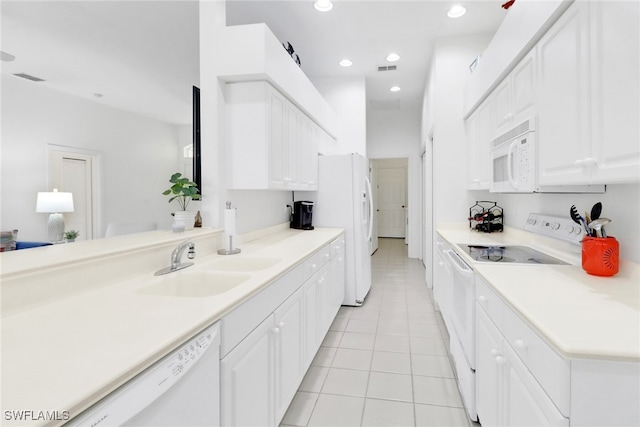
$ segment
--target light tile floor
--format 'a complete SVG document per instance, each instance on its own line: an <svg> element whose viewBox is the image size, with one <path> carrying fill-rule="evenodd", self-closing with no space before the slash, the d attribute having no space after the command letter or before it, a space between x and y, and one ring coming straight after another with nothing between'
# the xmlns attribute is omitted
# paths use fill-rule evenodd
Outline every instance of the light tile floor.
<svg viewBox="0 0 640 427"><path fill-rule="evenodd" d="M463 406L447 351L445 331L435 311L430 292L425 285L425 270L420 260L408 258L406 245L402 239L380 239L379 248L372 258L372 288L362 307L342 307L337 315L282 422L281 427L290 426L310 427L315 426L386 426L390 427L413 426L478 426L469 421Z"/></svg>

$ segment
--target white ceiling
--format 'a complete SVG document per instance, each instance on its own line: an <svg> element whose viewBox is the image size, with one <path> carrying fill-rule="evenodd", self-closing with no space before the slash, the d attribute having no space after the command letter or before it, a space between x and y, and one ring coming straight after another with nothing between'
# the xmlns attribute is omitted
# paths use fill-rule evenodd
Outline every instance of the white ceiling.
<svg viewBox="0 0 640 427"><path fill-rule="evenodd" d="M301 59L303 71L312 79L316 77L366 76L367 103L386 106L393 105L403 108L420 108L435 38L444 37L495 33L506 13L501 7L502 0L441 0L368 0L334 0L334 8L328 12L319 12L314 9L312 0L284 1L256 1L228 0L227 5L227 25L265 22L281 42L289 41ZM467 8L467 14L457 19L447 18L446 13L450 6L462 2ZM400 61L388 63L385 58L391 51L400 55ZM344 58L350 59L354 64L349 68L343 68L337 63ZM378 66L396 65L398 70L378 72ZM400 92L392 93L388 90L395 85L402 87Z"/></svg>
<svg viewBox="0 0 640 427"><path fill-rule="evenodd" d="M191 86L199 84L198 1L1 1L2 27L1 50L15 56L15 61L1 63L3 74L25 73L44 79L40 84L82 97L175 124L191 123ZM309 77L366 76L368 102L419 109L435 38L442 37L494 33L507 12L500 7L502 0L464 0L468 13L455 20L446 17L446 11L453 1L419 0L410 1L388 0L336 0L332 12L322 13L315 10L310 0L274 1L249 1L229 0L227 4L227 25L265 22L281 41L290 41L302 62L302 69ZM393 64L386 63L385 56L391 52L397 52L402 58ZM377 66L397 64L397 71L377 72ZM340 67L337 62L346 57L355 64L349 68ZM401 92L388 92L392 85L401 86Z"/></svg>

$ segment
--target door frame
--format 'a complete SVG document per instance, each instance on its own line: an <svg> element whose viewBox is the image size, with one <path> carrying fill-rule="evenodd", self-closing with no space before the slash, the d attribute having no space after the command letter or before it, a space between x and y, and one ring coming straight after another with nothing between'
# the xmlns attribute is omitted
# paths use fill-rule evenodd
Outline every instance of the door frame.
<svg viewBox="0 0 640 427"><path fill-rule="evenodd" d="M48 181L48 187L52 188L56 185L59 178L54 175L54 162L64 157L84 156L91 159L91 213L92 223L91 230L92 234L91 239L95 239L101 237L100 229L101 231L102 217L101 213L102 187L101 173L102 167L102 153L97 151L83 149L75 147L48 144L46 147L47 151L48 169L47 173Z"/></svg>

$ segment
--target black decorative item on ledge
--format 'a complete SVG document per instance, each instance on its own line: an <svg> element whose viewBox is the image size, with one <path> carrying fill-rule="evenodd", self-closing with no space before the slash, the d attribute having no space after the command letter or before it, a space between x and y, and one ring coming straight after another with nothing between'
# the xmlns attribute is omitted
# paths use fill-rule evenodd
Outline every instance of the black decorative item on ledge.
<svg viewBox="0 0 640 427"><path fill-rule="evenodd" d="M284 43L283 42L283 47L296 63L300 68L301 64L301 61L298 55L296 53L294 57L294 51L295 53L293 46L288 42Z"/></svg>
<svg viewBox="0 0 640 427"><path fill-rule="evenodd" d="M474 228L475 230L489 233L496 231L503 232L503 219L504 217L503 210L496 202L486 201L476 201L476 204L470 207L468 221L469 219L470 228Z"/></svg>

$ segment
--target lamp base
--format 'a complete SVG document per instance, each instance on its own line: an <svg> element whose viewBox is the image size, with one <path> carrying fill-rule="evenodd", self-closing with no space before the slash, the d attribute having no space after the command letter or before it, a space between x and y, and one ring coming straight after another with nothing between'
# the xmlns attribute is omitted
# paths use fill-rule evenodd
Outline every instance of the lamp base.
<svg viewBox="0 0 640 427"><path fill-rule="evenodd" d="M64 229L65 227L63 215L60 213L53 213L49 215L48 225L48 229L49 241L53 243L59 242L63 240Z"/></svg>

